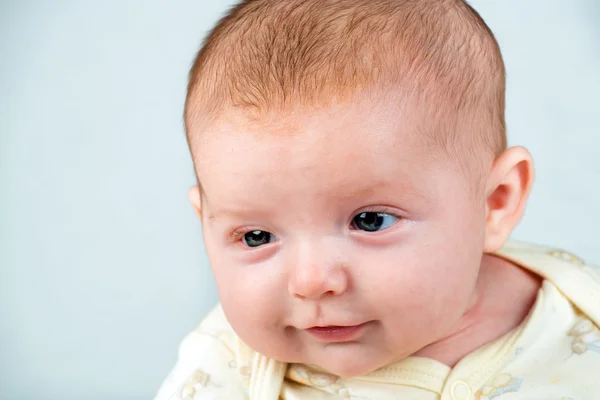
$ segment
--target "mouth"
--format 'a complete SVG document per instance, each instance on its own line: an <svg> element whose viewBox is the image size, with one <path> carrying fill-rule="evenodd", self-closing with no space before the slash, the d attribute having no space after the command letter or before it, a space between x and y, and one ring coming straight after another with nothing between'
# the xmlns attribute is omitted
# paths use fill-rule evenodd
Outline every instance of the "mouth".
<svg viewBox="0 0 600 400"><path fill-rule="evenodd" d="M362 333L364 329L370 322L366 322L362 324L350 326L317 326L306 329L305 331L320 341L329 342L345 342L357 339Z"/></svg>

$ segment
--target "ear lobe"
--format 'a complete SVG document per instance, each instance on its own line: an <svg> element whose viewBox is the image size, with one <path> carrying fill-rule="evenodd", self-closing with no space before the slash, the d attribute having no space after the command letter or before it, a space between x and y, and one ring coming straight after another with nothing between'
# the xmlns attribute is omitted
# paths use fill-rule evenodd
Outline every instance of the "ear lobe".
<svg viewBox="0 0 600 400"><path fill-rule="evenodd" d="M484 252L491 253L497 251L504 245L524 214L525 207L534 181L534 174L533 161L531 155L524 147L514 147L509 149L496 159L489 178L486 193L486 230Z"/></svg>
<svg viewBox="0 0 600 400"><path fill-rule="evenodd" d="M189 191L188 192L188 199L193 207L199 219L201 220L202 213L201 212L201 196L200 191L198 185L194 185L196 186L191 187Z"/></svg>

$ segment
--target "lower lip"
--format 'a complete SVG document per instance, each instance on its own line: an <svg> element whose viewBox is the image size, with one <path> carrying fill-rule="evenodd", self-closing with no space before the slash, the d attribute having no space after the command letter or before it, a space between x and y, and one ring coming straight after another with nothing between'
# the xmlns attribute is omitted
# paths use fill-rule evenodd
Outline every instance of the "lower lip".
<svg viewBox="0 0 600 400"><path fill-rule="evenodd" d="M306 329L307 332L316 338L322 341L333 342L341 342L350 341L357 338L361 333L363 329L368 323L364 323L359 325L353 326L339 326L317 327Z"/></svg>

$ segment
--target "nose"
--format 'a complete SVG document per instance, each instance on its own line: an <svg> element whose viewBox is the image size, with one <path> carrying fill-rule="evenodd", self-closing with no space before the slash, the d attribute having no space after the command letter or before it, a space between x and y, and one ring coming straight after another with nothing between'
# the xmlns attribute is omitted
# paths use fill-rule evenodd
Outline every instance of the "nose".
<svg viewBox="0 0 600 400"><path fill-rule="evenodd" d="M315 243L306 242L299 245L289 261L291 269L288 282L288 290L291 296L301 299L312 300L317 300L327 296L341 295L348 290L349 281L348 272L343 263L337 255L334 246L320 246Z"/></svg>

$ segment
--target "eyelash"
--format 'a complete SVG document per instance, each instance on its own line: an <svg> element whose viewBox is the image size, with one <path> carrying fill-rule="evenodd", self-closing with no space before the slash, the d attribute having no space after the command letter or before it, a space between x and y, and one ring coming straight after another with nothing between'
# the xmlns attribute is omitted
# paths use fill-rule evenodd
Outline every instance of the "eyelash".
<svg viewBox="0 0 600 400"><path fill-rule="evenodd" d="M395 217L399 219L403 219L403 217L397 214L399 213L394 209L387 207L383 207L371 206L373 207L368 207L355 212L351 218L351 221L358 215L362 213L378 213L390 215Z"/></svg>
<svg viewBox="0 0 600 400"><path fill-rule="evenodd" d="M349 224L351 225L354 218L358 215L362 213L380 213L390 215L402 220L404 219L402 216L398 215L397 211L391 208L387 207L379 207L373 206L362 209L354 213L350 219ZM229 242L235 243L240 241L246 233L251 232L257 230L263 231L263 229L249 227L247 226L234 229L228 233L227 237Z"/></svg>
<svg viewBox="0 0 600 400"><path fill-rule="evenodd" d="M250 232L254 230L256 230L247 227L243 227L241 228L237 228L233 230L227 235L228 241L234 243L240 241L246 233Z"/></svg>

